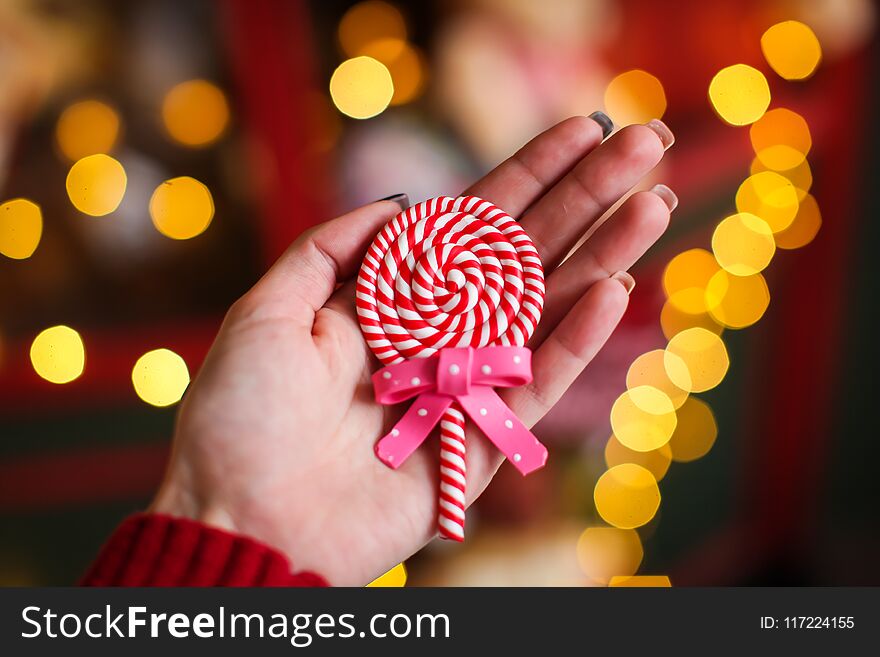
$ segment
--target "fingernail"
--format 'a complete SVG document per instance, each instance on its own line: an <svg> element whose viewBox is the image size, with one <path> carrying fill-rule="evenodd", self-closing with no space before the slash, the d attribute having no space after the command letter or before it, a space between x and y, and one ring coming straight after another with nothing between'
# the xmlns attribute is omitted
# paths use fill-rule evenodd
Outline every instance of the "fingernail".
<svg viewBox="0 0 880 657"><path fill-rule="evenodd" d="M656 133L663 145L665 150L669 149L675 142L675 138L672 132L665 123L664 123L658 119L653 119L644 125Z"/></svg>
<svg viewBox="0 0 880 657"><path fill-rule="evenodd" d="M635 279L626 271L619 271L611 275L611 278L619 282L623 286L629 296L637 283Z"/></svg>
<svg viewBox="0 0 880 657"><path fill-rule="evenodd" d="M410 206L410 202L407 193L397 193L377 200L376 202L388 201L392 201L398 204L401 210L407 210Z"/></svg>
<svg viewBox="0 0 880 657"><path fill-rule="evenodd" d="M671 213L678 206L678 199L675 193L667 186L663 184L655 184L649 191L660 197L664 202Z"/></svg>
<svg viewBox="0 0 880 657"><path fill-rule="evenodd" d="M589 115L589 118L599 124L602 129L603 139L608 137L613 130L614 126L613 122L608 115L600 111L595 111Z"/></svg>

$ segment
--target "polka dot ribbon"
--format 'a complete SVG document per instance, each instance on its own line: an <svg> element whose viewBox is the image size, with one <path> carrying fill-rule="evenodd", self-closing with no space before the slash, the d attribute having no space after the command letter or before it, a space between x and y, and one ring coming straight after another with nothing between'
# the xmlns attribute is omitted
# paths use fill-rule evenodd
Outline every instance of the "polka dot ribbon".
<svg viewBox="0 0 880 657"><path fill-rule="evenodd" d="M545 289L541 262L533 243L517 222L492 203L473 196L456 198L440 197L423 202L395 216L378 234L367 252L357 282L357 310L361 329L371 349L385 367L372 376L376 397L381 404L394 404L414 398L414 403L386 436L375 445L376 455L388 466L397 469L439 423L441 447L438 528L442 537L460 541L464 539L466 476L465 417L469 417L523 475L544 466L548 452L497 395L493 388L523 385L531 380L531 352L524 346L533 333L542 314Z"/></svg>

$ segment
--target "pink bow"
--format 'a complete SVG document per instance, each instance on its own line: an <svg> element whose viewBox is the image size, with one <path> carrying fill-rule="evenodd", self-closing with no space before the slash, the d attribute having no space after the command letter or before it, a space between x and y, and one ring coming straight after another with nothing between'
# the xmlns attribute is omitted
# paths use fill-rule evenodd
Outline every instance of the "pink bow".
<svg viewBox="0 0 880 657"><path fill-rule="evenodd" d="M480 348L444 348L431 357L411 359L379 370L372 377L376 400L383 405L395 404L417 396L415 401L390 432L376 443L375 451L379 459L391 468L398 468L426 438L453 401L457 401L471 419L524 476L546 464L547 449L519 420L494 391L492 387L513 387L528 383L532 380L530 350L523 347L496 346Z"/></svg>

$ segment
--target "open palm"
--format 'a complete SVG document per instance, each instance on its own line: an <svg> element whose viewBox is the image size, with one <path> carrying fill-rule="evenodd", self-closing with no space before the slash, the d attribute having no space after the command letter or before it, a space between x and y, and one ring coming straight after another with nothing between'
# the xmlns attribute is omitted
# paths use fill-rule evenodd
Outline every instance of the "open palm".
<svg viewBox="0 0 880 657"><path fill-rule="evenodd" d="M437 503L439 447L430 441L395 472L376 459L372 447L404 409L379 406L374 400L369 375L379 367L360 333L355 312L353 280L370 240L400 208L392 201L372 203L317 227L300 237L254 288L233 305L208 356L180 410L169 473L153 505L155 511L187 516L254 537L287 553L297 568L315 570L337 585L362 585L414 553L434 536ZM676 197L665 187L634 194L569 257L570 251L603 213L656 166L672 139L664 125L626 127L604 143L598 122L578 116L561 123L536 138L465 192L493 202L520 220L541 255L548 279L544 320L528 346L534 351L532 384L498 392L528 427L537 422L555 403L607 339L625 311L631 279L617 274L629 268L664 231ZM503 457L471 426L468 430L468 503L472 502L491 480Z"/></svg>

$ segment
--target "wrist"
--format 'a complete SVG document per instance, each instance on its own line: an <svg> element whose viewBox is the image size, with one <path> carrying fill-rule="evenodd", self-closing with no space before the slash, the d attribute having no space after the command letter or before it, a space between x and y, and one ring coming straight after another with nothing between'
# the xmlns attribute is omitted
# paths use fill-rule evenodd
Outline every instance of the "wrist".
<svg viewBox="0 0 880 657"><path fill-rule="evenodd" d="M183 476L174 467L166 477L149 507L149 512L194 520L205 525L233 533L241 533L231 514L219 506L205 502L200 495L196 494L190 482L190 477Z"/></svg>

